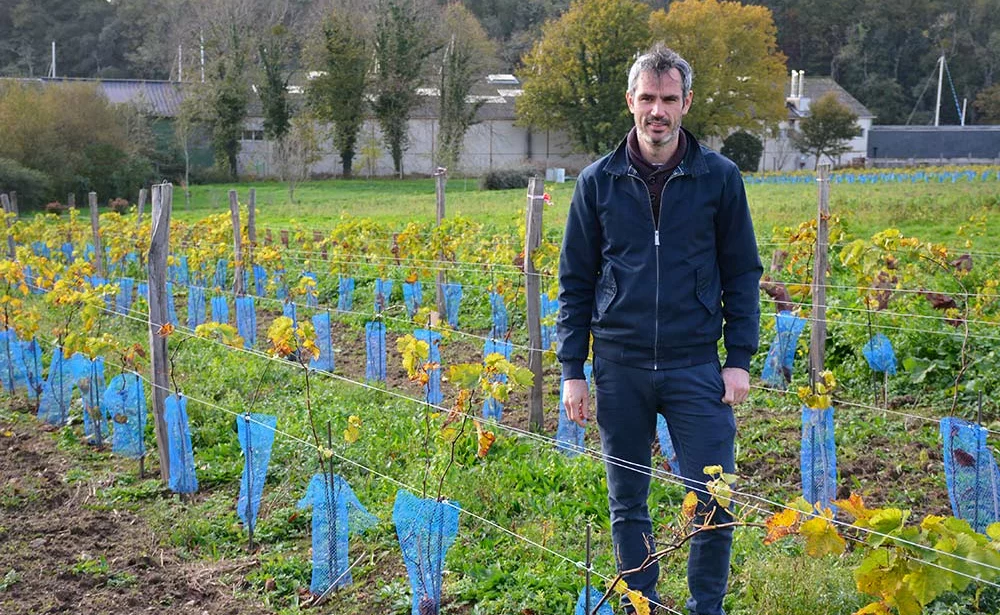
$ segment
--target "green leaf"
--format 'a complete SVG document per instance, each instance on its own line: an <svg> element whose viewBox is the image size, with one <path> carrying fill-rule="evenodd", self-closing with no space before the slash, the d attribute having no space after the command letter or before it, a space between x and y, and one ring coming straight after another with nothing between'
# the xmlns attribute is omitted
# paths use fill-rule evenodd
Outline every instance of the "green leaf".
<svg viewBox="0 0 1000 615"><path fill-rule="evenodd" d="M904 576L903 580L916 600L921 605L927 605L940 595L952 589L951 575L941 574L942 570L925 565L919 565L915 571Z"/></svg>
<svg viewBox="0 0 1000 615"><path fill-rule="evenodd" d="M469 363L465 364L456 364L449 367L448 379L456 386L461 389L471 389L477 386L483 370L482 365L477 363Z"/></svg>

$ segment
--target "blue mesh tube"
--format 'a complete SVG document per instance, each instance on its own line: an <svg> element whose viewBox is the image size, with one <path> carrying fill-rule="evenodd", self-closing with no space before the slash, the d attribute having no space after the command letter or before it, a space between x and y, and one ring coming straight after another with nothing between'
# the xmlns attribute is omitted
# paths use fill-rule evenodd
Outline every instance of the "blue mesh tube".
<svg viewBox="0 0 1000 615"><path fill-rule="evenodd" d="M258 264L253 264L253 275L255 294L260 297L266 296L267 273L263 266Z"/></svg>
<svg viewBox="0 0 1000 615"><path fill-rule="evenodd" d="M32 250L35 255L43 257L47 259L51 259L51 253L49 248L44 242L40 241L35 241L31 243Z"/></svg>
<svg viewBox="0 0 1000 615"><path fill-rule="evenodd" d="M429 403L437 405L443 402L443 394L441 388L441 358L440 351L441 333L425 329L417 329L413 332L415 338L428 344L429 348L428 362L437 364L439 366L428 369L428 383L424 387L425 400Z"/></svg>
<svg viewBox="0 0 1000 615"><path fill-rule="evenodd" d="M836 452L834 434L833 407L817 410L802 406L802 429L800 466L802 475L803 497L811 504L819 503L822 508L831 507L831 503L836 496Z"/></svg>
<svg viewBox="0 0 1000 615"><path fill-rule="evenodd" d="M74 380L82 395L83 401L83 421L85 438L89 443L101 446L110 439L110 428L108 418L103 412L102 396L105 388L104 369L104 357L97 357L91 360L79 353L73 356L74 366Z"/></svg>
<svg viewBox="0 0 1000 615"><path fill-rule="evenodd" d="M422 306L422 289L420 281L409 283L405 281L402 285L404 303L407 311L408 317L413 318L417 311Z"/></svg>
<svg viewBox="0 0 1000 615"><path fill-rule="evenodd" d="M353 306L353 296L355 284L353 277L348 277L340 276L338 284L338 304L337 309L340 311L351 311Z"/></svg>
<svg viewBox="0 0 1000 615"><path fill-rule="evenodd" d="M84 252L83 260L90 262L93 261L93 257L95 252L94 245L88 242L85 247Z"/></svg>
<svg viewBox="0 0 1000 615"><path fill-rule="evenodd" d="M173 283L180 285L187 285L191 282L188 262L188 258L185 254L177 258L177 264L171 267L168 267L168 272Z"/></svg>
<svg viewBox="0 0 1000 615"><path fill-rule="evenodd" d="M280 300L284 300L288 298L288 287L285 278L285 269L280 269L274 271L273 278L276 290L276 298Z"/></svg>
<svg viewBox="0 0 1000 615"><path fill-rule="evenodd" d="M188 291L188 311L187 318L188 328L193 330L198 326L205 323L206 317L206 305L204 288L196 286L189 286Z"/></svg>
<svg viewBox="0 0 1000 615"><path fill-rule="evenodd" d="M70 242L64 242L61 247L61 251L66 262L70 263L74 262L74 245Z"/></svg>
<svg viewBox="0 0 1000 615"><path fill-rule="evenodd" d="M73 387L73 381L70 363L70 359L63 359L61 347L56 347L49 368L48 376L43 385L37 418L55 426L65 426L69 417L69 408Z"/></svg>
<svg viewBox="0 0 1000 615"><path fill-rule="evenodd" d="M497 353L502 355L505 359L510 360L512 351L512 343L508 341L499 341L492 339L485 342L483 351L484 359L491 354ZM487 398L484 402L482 409L482 416L486 419L493 419L499 423L502 419L503 409L503 403L493 398ZM504 373L497 376L495 381L502 382L507 382L507 377Z"/></svg>
<svg viewBox="0 0 1000 615"><path fill-rule="evenodd" d="M13 329L0 330L0 378L5 391L12 394L19 389L29 390L30 386L24 356L24 348L16 333Z"/></svg>
<svg viewBox="0 0 1000 615"><path fill-rule="evenodd" d="M380 321L366 322L366 381L386 381L386 331L384 323Z"/></svg>
<svg viewBox="0 0 1000 615"><path fill-rule="evenodd" d="M310 360L309 367L312 369L329 372L334 372L334 359L332 343L331 326L330 317L329 313L320 313L313 316L312 321L316 336L316 344L320 351L319 357Z"/></svg>
<svg viewBox="0 0 1000 615"><path fill-rule="evenodd" d="M890 375L896 375L896 359L891 342L884 334L879 333L873 336L863 347L863 354L872 370L878 372L884 372Z"/></svg>
<svg viewBox="0 0 1000 615"><path fill-rule="evenodd" d="M148 302L149 295L148 290L149 290L148 283L144 282L139 282L137 285L137 289L136 294L137 298L141 298Z"/></svg>
<svg viewBox="0 0 1000 615"><path fill-rule="evenodd" d="M214 286L223 289L227 288L228 264L227 259L219 259L216 264L213 281Z"/></svg>
<svg viewBox="0 0 1000 615"><path fill-rule="evenodd" d="M352 583L348 550L350 534L362 532L378 523L378 518L368 512L360 502L346 481L338 475L333 477L332 485L325 474L315 474L311 480L306 493L298 504L299 508L313 507L312 522L312 573L310 592L316 595L322 595L330 590L346 586Z"/></svg>
<svg viewBox="0 0 1000 615"><path fill-rule="evenodd" d="M442 576L444 560L448 550L454 542L458 532L459 505L455 502L419 498L402 488L397 494L393 510L393 519L413 594L411 615L437 615L440 609Z"/></svg>
<svg viewBox="0 0 1000 615"><path fill-rule="evenodd" d="M506 337L508 326L508 313L504 298L502 294L495 292L490 292L490 299L491 313L492 323L490 336L499 339Z"/></svg>
<svg viewBox="0 0 1000 615"><path fill-rule="evenodd" d="M277 417L272 415L248 413L236 419L239 442L244 455L244 463L237 505L237 513L244 524L251 532L255 528L268 467L274 441Z"/></svg>
<svg viewBox="0 0 1000 615"><path fill-rule="evenodd" d="M592 609L598 604L603 596L603 592L591 586L590 591L590 602L589 606L591 611L587 611L587 592L586 588L581 589L574 611L574 615L591 615ZM615 615L609 602L604 603L597 612L597 615Z"/></svg>
<svg viewBox="0 0 1000 615"><path fill-rule="evenodd" d="M374 307L375 313L380 313L388 307L390 303L394 280L390 279L383 279L379 278L375 280Z"/></svg>
<svg viewBox="0 0 1000 615"><path fill-rule="evenodd" d="M540 299L540 311L542 323L541 327L542 345L542 349L550 349L556 340L555 333L555 318L558 312L558 299L550 299L546 293L542 293Z"/></svg>
<svg viewBox="0 0 1000 615"><path fill-rule="evenodd" d="M179 326L179 320L176 311L173 288L173 284L167 281L166 286L166 295L167 313L168 321L175 326Z"/></svg>
<svg viewBox="0 0 1000 615"><path fill-rule="evenodd" d="M244 339L244 348L251 349L256 345L257 339L257 323L254 298L253 296L244 296L235 298L236 317L238 334Z"/></svg>
<svg viewBox="0 0 1000 615"><path fill-rule="evenodd" d="M225 295L220 295L211 298L211 316L212 322L223 324L228 324L229 320L229 311L227 299Z"/></svg>
<svg viewBox="0 0 1000 615"><path fill-rule="evenodd" d="M776 334L765 361L761 379L774 387L784 390L791 381L794 360L798 339L806 323L805 319L794 315L787 311L780 311L776 316Z"/></svg>
<svg viewBox="0 0 1000 615"><path fill-rule="evenodd" d="M570 420L567 415L562 399L565 380L561 379L560 385L559 412L556 439L558 449L567 455L572 457L577 455L585 449L584 442L585 428ZM589 361L584 364L584 373L589 392L591 383L593 368Z"/></svg>
<svg viewBox="0 0 1000 615"><path fill-rule="evenodd" d="M243 287L243 292L249 293L251 288L251 275L249 269L242 269Z"/></svg>
<svg viewBox="0 0 1000 615"><path fill-rule="evenodd" d="M306 303L307 307L318 307L318 278L316 274L311 272L303 272L301 275L312 280L316 284L306 292Z"/></svg>
<svg viewBox="0 0 1000 615"><path fill-rule="evenodd" d="M22 358L24 363L29 399L39 401L44 381L43 372L42 353L41 348L36 339L26 342L21 342Z"/></svg>
<svg viewBox="0 0 1000 615"><path fill-rule="evenodd" d="M198 489L191 437L186 409L188 398L174 394L167 397L165 402L164 419L167 426L169 453L169 488L176 493L194 493Z"/></svg>
<svg viewBox="0 0 1000 615"><path fill-rule="evenodd" d="M292 320L293 326L297 327L298 323L297 316L297 308L296 304L290 301L288 301L283 303L283 316L290 318Z"/></svg>
<svg viewBox="0 0 1000 615"><path fill-rule="evenodd" d="M679 461L673 445L666 419L663 415L658 413L657 416L657 426L656 431L661 453L667 463L670 472L676 475L680 475Z"/></svg>
<svg viewBox="0 0 1000 615"><path fill-rule="evenodd" d="M145 455L144 433L146 422L146 403L142 381L136 373L123 373L113 378L105 391L102 401L106 413L114 424L112 443L112 453L137 460Z"/></svg>
<svg viewBox="0 0 1000 615"><path fill-rule="evenodd" d="M1000 472L993 454L986 441L988 430L976 424L954 417L945 417L940 424L943 446L946 482L954 516L967 521L976 532L984 533L989 524L1000 521Z"/></svg>
<svg viewBox="0 0 1000 615"><path fill-rule="evenodd" d="M454 329L458 329L459 323L459 309L463 293L462 285L457 283L449 283L443 285L443 290L445 303L446 319L450 326Z"/></svg>

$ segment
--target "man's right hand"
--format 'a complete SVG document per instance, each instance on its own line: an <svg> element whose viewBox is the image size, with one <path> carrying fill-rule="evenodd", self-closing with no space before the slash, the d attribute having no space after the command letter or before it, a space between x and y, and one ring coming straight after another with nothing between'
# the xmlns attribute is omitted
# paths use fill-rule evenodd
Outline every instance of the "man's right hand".
<svg viewBox="0 0 1000 615"><path fill-rule="evenodd" d="M586 380L581 379L565 380L563 391L563 402L568 418L579 425L584 427L589 417L589 389Z"/></svg>

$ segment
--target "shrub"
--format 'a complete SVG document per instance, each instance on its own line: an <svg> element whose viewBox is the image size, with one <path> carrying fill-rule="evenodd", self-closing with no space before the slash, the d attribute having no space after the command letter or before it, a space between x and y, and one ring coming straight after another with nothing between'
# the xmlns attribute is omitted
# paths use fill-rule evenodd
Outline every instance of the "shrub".
<svg viewBox="0 0 1000 615"><path fill-rule="evenodd" d="M115 198L109 201L109 208L113 211L117 213L123 213L127 212L130 205L128 199L122 198Z"/></svg>
<svg viewBox="0 0 1000 615"><path fill-rule="evenodd" d="M40 171L26 167L14 160L7 158L0 158L0 192L17 192L19 206L36 206L43 203L51 188L51 181L48 175Z"/></svg>
<svg viewBox="0 0 1000 615"><path fill-rule="evenodd" d="M501 190L522 188L526 188L530 179L537 175L537 170L532 167L517 167L513 168L492 170L488 172L480 178L480 188L484 190Z"/></svg>
<svg viewBox="0 0 1000 615"><path fill-rule="evenodd" d="M763 151L763 144L759 138L746 132L734 132L724 140L721 153L732 160L742 172L752 173L757 171Z"/></svg>

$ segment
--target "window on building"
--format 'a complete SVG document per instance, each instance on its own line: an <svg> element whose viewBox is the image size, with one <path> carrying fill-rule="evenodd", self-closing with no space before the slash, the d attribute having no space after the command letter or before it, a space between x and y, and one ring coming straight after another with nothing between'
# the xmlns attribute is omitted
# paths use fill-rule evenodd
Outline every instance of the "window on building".
<svg viewBox="0 0 1000 615"><path fill-rule="evenodd" d="M244 130L242 134L241 141L264 141L264 134L262 130Z"/></svg>

